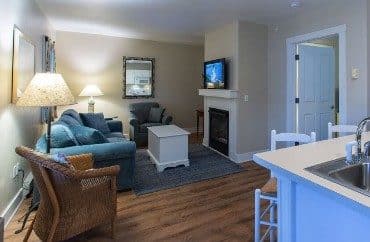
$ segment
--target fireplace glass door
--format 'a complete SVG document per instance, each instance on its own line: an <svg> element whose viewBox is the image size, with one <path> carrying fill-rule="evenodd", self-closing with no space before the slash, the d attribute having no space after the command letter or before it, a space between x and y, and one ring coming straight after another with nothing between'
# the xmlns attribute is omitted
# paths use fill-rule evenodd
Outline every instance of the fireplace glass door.
<svg viewBox="0 0 370 242"><path fill-rule="evenodd" d="M229 148L229 112L227 111L213 108L209 108L209 142L209 146L214 149L228 156Z"/></svg>

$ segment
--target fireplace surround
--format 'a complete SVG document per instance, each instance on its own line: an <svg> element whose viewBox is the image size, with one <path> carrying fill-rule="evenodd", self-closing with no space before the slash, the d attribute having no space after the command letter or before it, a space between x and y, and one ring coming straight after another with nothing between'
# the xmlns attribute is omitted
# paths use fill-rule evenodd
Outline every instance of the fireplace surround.
<svg viewBox="0 0 370 242"><path fill-rule="evenodd" d="M242 160L237 153L237 144L236 146L237 138L237 132L236 128L237 126L238 104L239 92L235 90L219 90L203 89L199 89L199 95L203 96L204 100L204 129L203 146L211 147L209 138L210 136L209 132L210 130L210 122L209 120L210 116L208 111L210 108L222 110L228 112L228 148L227 152L219 152L226 155L231 161L238 162L245 159L243 156Z"/></svg>

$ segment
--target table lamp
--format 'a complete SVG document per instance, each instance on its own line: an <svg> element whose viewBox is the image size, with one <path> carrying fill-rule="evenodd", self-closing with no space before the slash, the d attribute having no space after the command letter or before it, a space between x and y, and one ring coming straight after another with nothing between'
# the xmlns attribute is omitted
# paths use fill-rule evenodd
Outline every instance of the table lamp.
<svg viewBox="0 0 370 242"><path fill-rule="evenodd" d="M95 101L93 97L100 96L104 95L102 91L99 89L97 85L87 85L81 92L79 95L80 96L86 97L90 97L88 104L88 112L90 113L94 113L94 107Z"/></svg>
<svg viewBox="0 0 370 242"><path fill-rule="evenodd" d="M48 107L47 128L47 132L46 136L47 146L46 153L50 153L51 131L52 107L56 106L60 106L74 104L75 100L70 90L61 75L56 73L36 73L15 105L19 106L40 107Z"/></svg>

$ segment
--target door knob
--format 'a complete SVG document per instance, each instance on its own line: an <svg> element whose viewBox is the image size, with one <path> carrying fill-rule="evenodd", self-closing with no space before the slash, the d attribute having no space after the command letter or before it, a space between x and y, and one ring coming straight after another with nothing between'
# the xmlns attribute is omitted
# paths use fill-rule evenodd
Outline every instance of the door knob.
<svg viewBox="0 0 370 242"><path fill-rule="evenodd" d="M333 104L330 108L333 110L335 107Z"/></svg>

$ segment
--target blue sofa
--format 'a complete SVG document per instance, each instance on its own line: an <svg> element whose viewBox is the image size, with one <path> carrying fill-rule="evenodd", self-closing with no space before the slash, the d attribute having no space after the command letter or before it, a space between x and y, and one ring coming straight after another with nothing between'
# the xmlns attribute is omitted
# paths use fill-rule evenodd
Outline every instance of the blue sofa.
<svg viewBox="0 0 370 242"><path fill-rule="evenodd" d="M86 126L80 116L84 114L78 114L75 110L69 109L62 114L59 120L52 125L51 142L51 154L61 153L67 155L73 155L87 153L92 153L94 157L94 168L100 168L115 165L120 165L120 171L117 180L117 186L118 190L122 190L132 188L133 184L133 178L135 163L136 144L135 143L124 138L123 131L122 122L117 120L106 120L109 130L109 132L102 133L97 130L86 127ZM44 134L39 139L36 145L36 150L42 152L46 152L46 138ZM92 134L94 139L90 139Z"/></svg>

